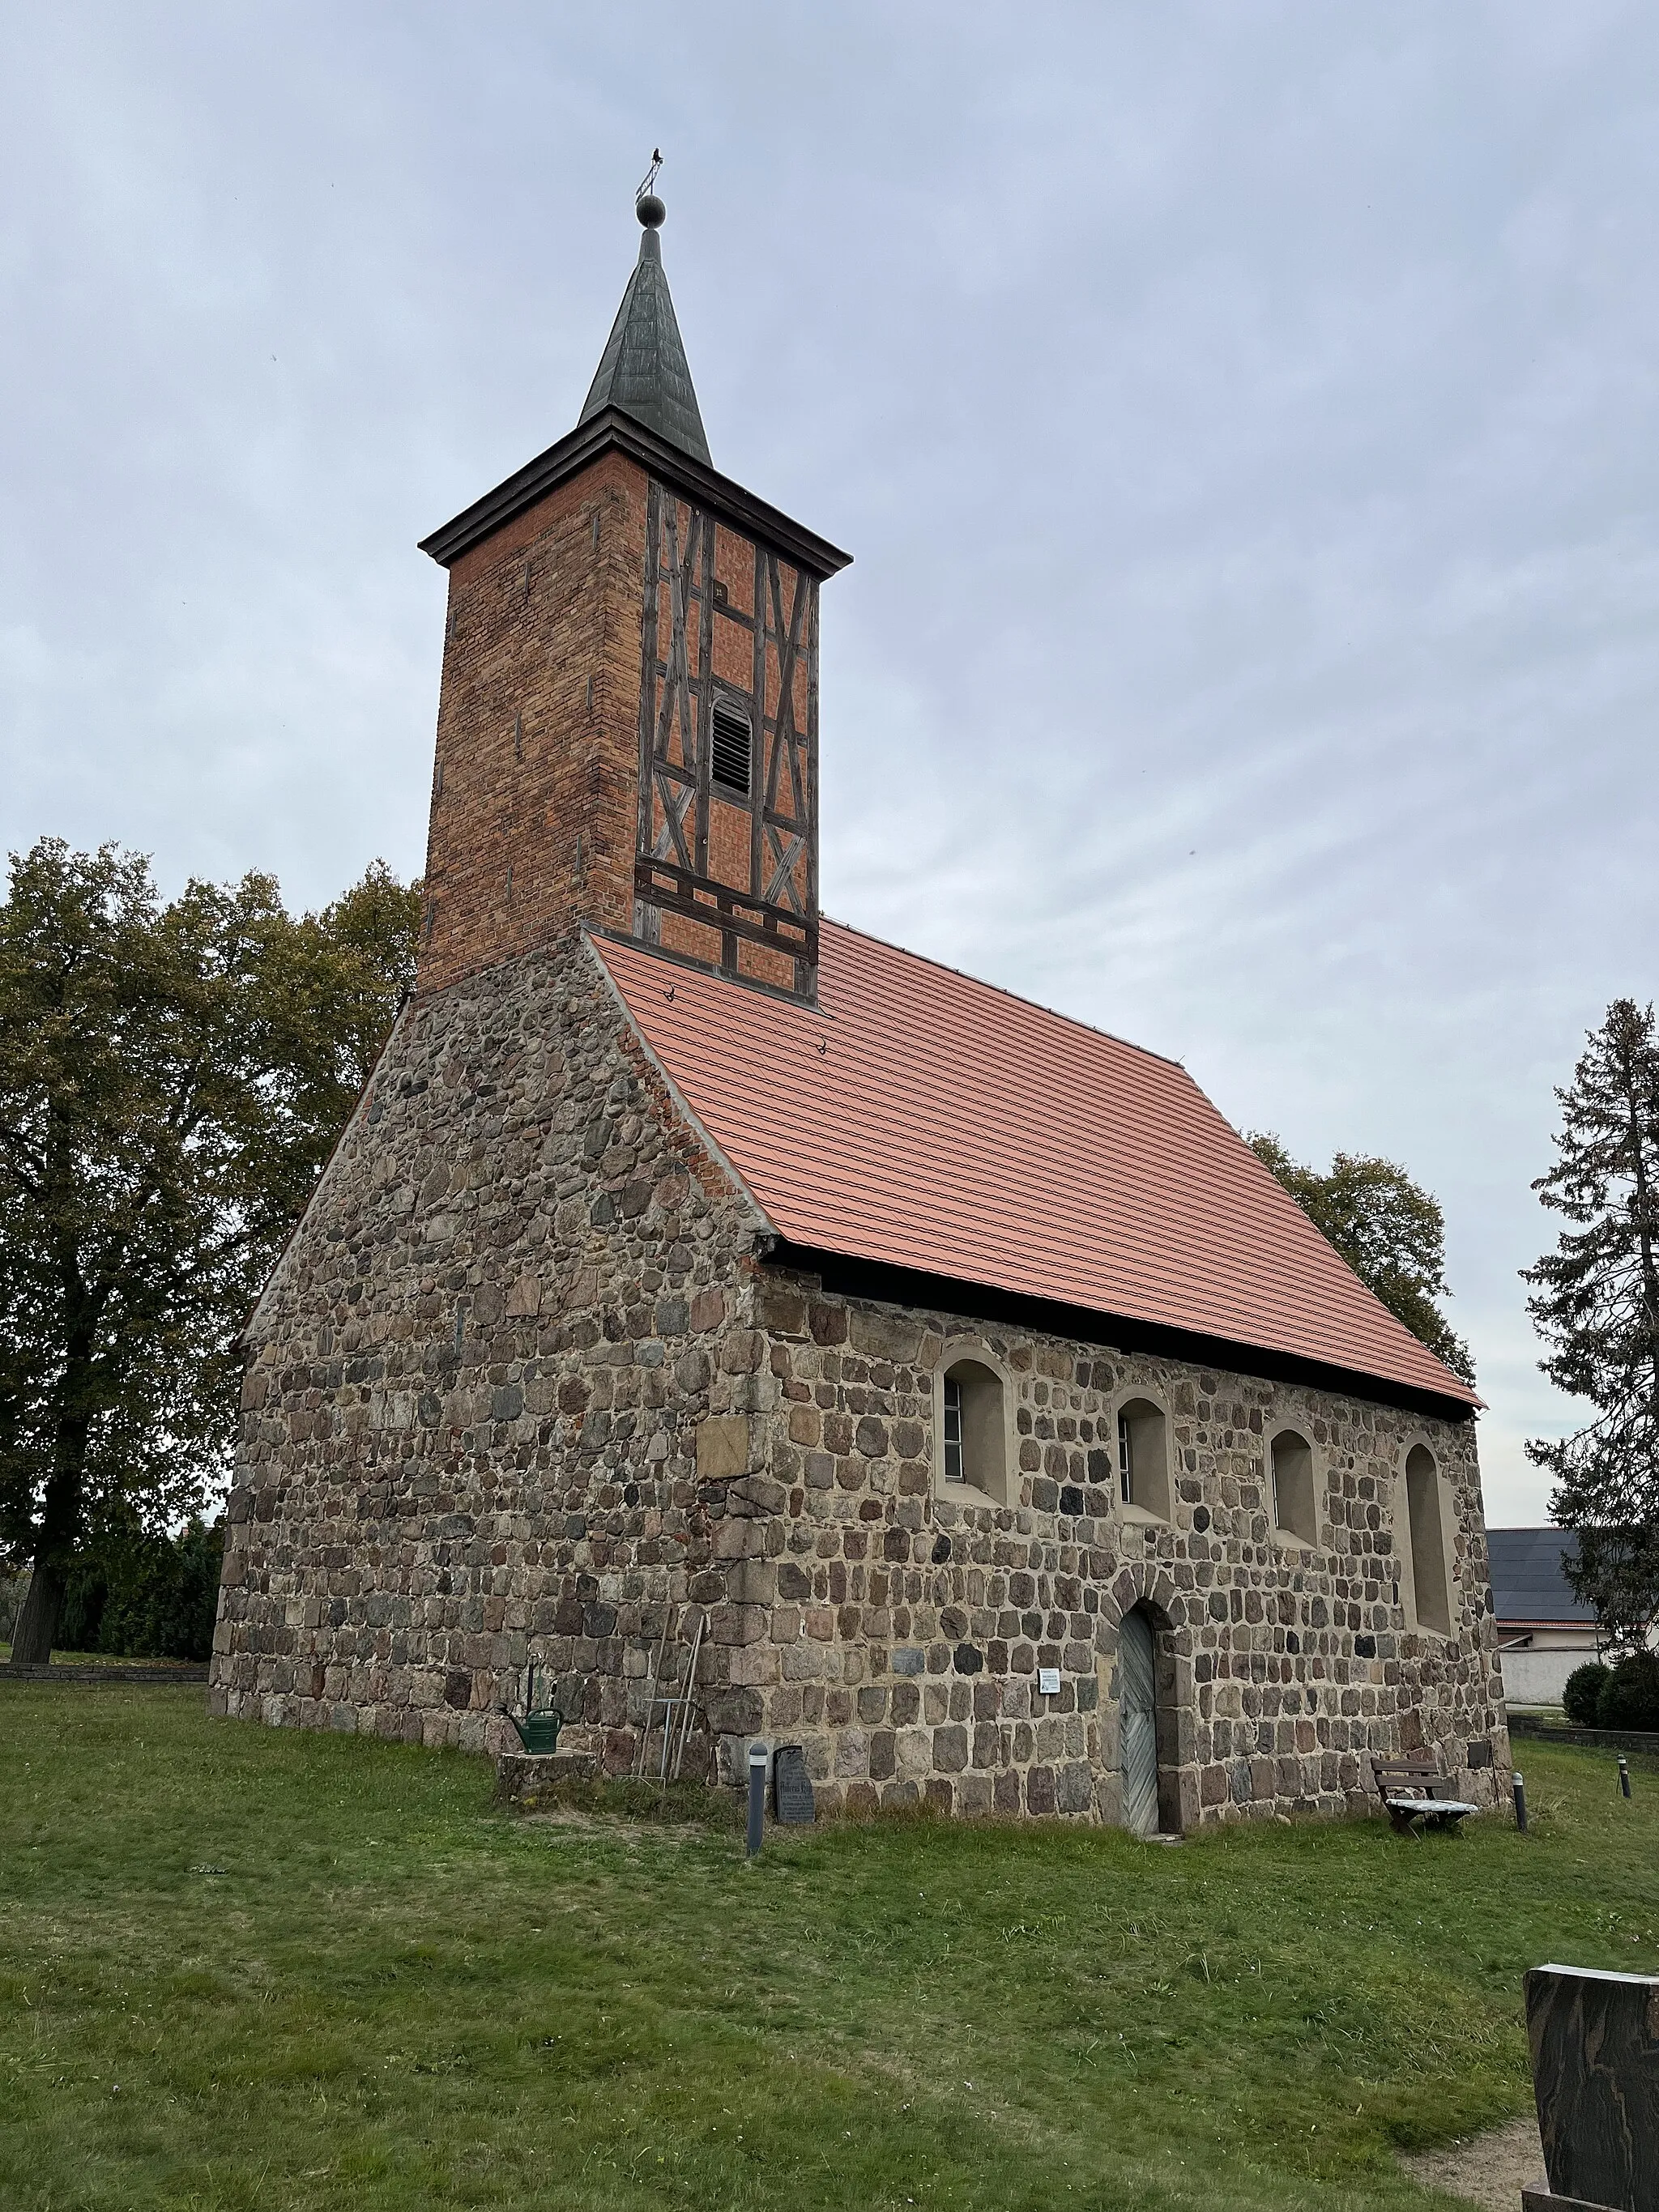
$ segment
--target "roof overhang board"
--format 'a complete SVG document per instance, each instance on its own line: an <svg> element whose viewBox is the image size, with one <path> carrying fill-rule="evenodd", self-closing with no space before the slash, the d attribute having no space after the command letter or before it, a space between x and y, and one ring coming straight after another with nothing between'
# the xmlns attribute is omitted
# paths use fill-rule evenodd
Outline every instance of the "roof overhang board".
<svg viewBox="0 0 1659 2212"><path fill-rule="evenodd" d="M853 557L711 468L706 467L617 408L608 408L591 418L420 542L420 549L446 568L607 452L618 451L744 534L763 541L805 572L823 580L849 564Z"/></svg>

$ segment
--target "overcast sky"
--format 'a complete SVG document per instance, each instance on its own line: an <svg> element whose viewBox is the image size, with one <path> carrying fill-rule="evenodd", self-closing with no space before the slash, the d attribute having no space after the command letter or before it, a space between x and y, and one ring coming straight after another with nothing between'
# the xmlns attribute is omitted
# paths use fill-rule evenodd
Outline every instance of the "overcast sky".
<svg viewBox="0 0 1659 2212"><path fill-rule="evenodd" d="M422 863L444 583L414 541L573 426L636 250L632 187L662 145L665 261L716 465L855 555L823 605L823 896L827 911L1182 1059L1236 1125L1275 1129L1300 1157L1368 1148L1400 1158L1445 1205L1455 1319L1479 1359L1489 1518L1544 1517L1521 1440L1572 1419L1540 1378L1517 1272L1554 1237L1528 1187L1549 1163L1553 1094L1612 995L1654 994L1659 428L1659 10L1588 0L988 8L327 4L55 5L0 19L0 835L15 849L45 833L149 850L162 882L274 869L293 903L321 903L380 854L407 875Z"/></svg>

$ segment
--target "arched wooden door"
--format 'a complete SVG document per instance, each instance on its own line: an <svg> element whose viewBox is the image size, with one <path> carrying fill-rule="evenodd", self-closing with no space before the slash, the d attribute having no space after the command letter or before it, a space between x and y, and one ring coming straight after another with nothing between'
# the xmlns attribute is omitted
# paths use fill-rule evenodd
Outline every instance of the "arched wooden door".
<svg viewBox="0 0 1659 2212"><path fill-rule="evenodd" d="M1132 1831L1145 1835L1158 1832L1158 1782L1153 1638L1151 1623L1144 1612L1136 1608L1122 1619L1119 1638L1120 1732L1123 1780L1122 1796L1124 1824Z"/></svg>

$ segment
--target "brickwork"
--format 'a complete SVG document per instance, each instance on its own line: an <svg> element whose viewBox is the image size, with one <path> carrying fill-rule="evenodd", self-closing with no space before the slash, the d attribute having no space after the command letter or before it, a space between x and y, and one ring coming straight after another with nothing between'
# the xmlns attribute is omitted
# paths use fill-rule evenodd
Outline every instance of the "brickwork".
<svg viewBox="0 0 1659 2212"><path fill-rule="evenodd" d="M450 580L426 873L427 918L418 986L428 992L550 939L578 920L626 931L631 922L636 822L641 607L647 475L614 450L456 562Z"/></svg>
<svg viewBox="0 0 1659 2212"><path fill-rule="evenodd" d="M636 915L633 865L639 851L674 853L660 792L642 819L639 799L641 641L650 477L614 449L458 560L451 572L425 880L427 908L417 988L427 993L555 939L577 923L648 936L714 967L722 960L721 930L682 915ZM768 792L775 820L789 817L793 792L786 763L773 764L781 677L779 642L735 595L757 606L757 546L727 525L708 522L713 574L689 563L684 599L677 573L659 577L654 647L665 670L684 664L684 687L672 684L671 756L695 774L706 626L709 667L763 726L756 748L757 798ZM708 830L697 843L695 805L684 826L696 872L747 894L759 883L776 896L780 840L757 830L751 812L707 791ZM796 981L793 960L762 945L730 947L738 972L789 989ZM793 900L816 914L816 806L787 876ZM809 664L804 650L792 665L788 712L802 732L817 727ZM775 557L781 605L793 610L797 592L816 623L816 580ZM696 511L657 487L659 505L676 518L677 547L698 538ZM701 618L701 593L718 580L723 597Z"/></svg>
<svg viewBox="0 0 1659 2212"><path fill-rule="evenodd" d="M568 1750L623 1770L632 1761L665 1606L682 1644L706 1621L692 1766L732 1780L750 1734L802 1743L828 1809L931 1801L952 1812L1118 1817L1116 1633L1130 1605L1153 1607L1172 1666L1169 1778L1182 1823L1345 1805L1363 1790L1365 1751L1428 1743L1479 1796L1508 1760L1489 1618L1473 1425L1423 1422L1368 1402L842 1296L780 1275L757 1251L757 1219L677 1114L587 946L574 939L415 1000L253 1323L210 1695L217 1711L483 1748L498 1743L532 1660L558 1684ZM933 1376L945 1343L971 1334L1007 1375L1016 1468L1006 1506L945 1498L935 1486ZM1433 1449L1455 1500L1455 1614L1449 1638L1411 1633L1398 1601L1397 1468L1417 1440ZM1108 1479L1115 1408L1127 1390L1158 1397L1170 1418L1176 1490L1167 1523L1126 1518ZM1315 1443L1325 1501L1320 1544L1288 1551L1267 1526L1263 1439L1285 1418ZM1471 1743L1488 1745L1497 1765L1466 1771ZM1060 1668L1060 1692L1039 1695L1037 1668Z"/></svg>

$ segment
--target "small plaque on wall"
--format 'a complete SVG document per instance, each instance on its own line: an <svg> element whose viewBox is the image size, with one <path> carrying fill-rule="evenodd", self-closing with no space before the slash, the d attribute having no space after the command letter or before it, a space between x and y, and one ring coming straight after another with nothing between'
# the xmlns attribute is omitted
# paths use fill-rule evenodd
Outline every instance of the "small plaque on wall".
<svg viewBox="0 0 1659 2212"><path fill-rule="evenodd" d="M1057 1668L1045 1667L1039 1669L1039 1694L1045 1696L1058 1695L1060 1690L1060 1670Z"/></svg>
<svg viewBox="0 0 1659 2212"><path fill-rule="evenodd" d="M815 1820L815 1800L811 1784L806 1771L801 1747L781 1746L775 1753L774 1765L775 1816L781 1825L812 1825Z"/></svg>

